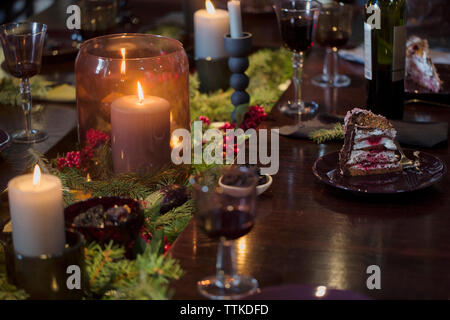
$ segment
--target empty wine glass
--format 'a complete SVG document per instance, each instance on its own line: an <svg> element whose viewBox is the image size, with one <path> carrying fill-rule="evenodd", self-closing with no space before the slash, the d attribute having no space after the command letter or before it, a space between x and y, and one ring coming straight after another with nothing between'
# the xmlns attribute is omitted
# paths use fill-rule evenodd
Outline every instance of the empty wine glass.
<svg viewBox="0 0 450 320"><path fill-rule="evenodd" d="M313 84L324 87L345 87L350 85L351 81L348 76L338 74L338 50L347 43L351 35L352 25L353 7L350 5L338 2L331 2L323 5L322 10L320 11L318 27L316 38L317 43L326 48L326 54L323 69L323 73L314 77L312 81ZM332 57L334 61L333 66L333 71L330 71L330 62Z"/></svg>
<svg viewBox="0 0 450 320"><path fill-rule="evenodd" d="M218 250L216 269L216 274L198 281L197 286L201 294L212 299L236 299L255 292L259 286L257 280L249 276L237 274L233 240L241 237L249 232L253 228L255 217L255 211L257 176L252 169L245 167L232 167L224 169L217 168L202 172L191 178L196 206L195 218L200 228L211 238L220 240ZM227 184L233 181L233 187Z"/></svg>
<svg viewBox="0 0 450 320"><path fill-rule="evenodd" d="M45 140L48 136L46 132L32 129L31 124L31 115L32 105L31 90L29 78L40 72L42 57L42 52L47 29L47 25L34 22L26 22L22 23L11 23L0 26L0 37L4 53L6 65L9 72L12 76L21 79L20 86L20 90L22 102L22 107L25 114L25 129L12 133L13 140L18 143L32 143Z"/></svg>
<svg viewBox="0 0 450 320"><path fill-rule="evenodd" d="M293 52L293 56L292 63L294 71L293 81L294 85L294 99L280 106L280 110L284 113L290 115L307 115L314 114L318 108L318 104L314 102L308 102L302 101L301 92L301 87L304 56L305 52L313 46L314 36L316 26L321 6L320 3L314 0L277 0L274 7L278 20L282 39L285 47Z"/></svg>

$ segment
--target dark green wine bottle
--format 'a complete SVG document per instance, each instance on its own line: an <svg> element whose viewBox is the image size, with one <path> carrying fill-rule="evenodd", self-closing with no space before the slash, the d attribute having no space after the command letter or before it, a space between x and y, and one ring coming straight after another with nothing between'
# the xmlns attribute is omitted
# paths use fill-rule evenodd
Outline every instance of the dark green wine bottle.
<svg viewBox="0 0 450 320"><path fill-rule="evenodd" d="M405 65L406 43L406 21L407 9L406 0L367 0L365 7L364 37L365 41L365 67L366 89L366 98L367 108L377 114L383 115L391 119L402 119L403 115L404 101L404 87Z"/></svg>

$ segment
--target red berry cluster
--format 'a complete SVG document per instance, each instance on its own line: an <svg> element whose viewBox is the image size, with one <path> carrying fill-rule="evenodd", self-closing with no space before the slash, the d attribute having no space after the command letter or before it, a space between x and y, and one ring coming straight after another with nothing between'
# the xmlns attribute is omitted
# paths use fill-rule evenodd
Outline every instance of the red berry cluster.
<svg viewBox="0 0 450 320"><path fill-rule="evenodd" d="M204 116L199 116L199 120L202 121L203 124L206 125L210 125L210 119L208 117Z"/></svg>
<svg viewBox="0 0 450 320"><path fill-rule="evenodd" d="M232 123L226 122L221 126L220 125L219 130L224 130L224 131L228 129L234 129L235 127L235 123Z"/></svg>
<svg viewBox="0 0 450 320"><path fill-rule="evenodd" d="M89 129L86 133L86 145L83 149L81 153L83 157L83 163L91 159L93 155L95 149L105 142L109 141L110 138L109 135L102 131L93 129Z"/></svg>
<svg viewBox="0 0 450 320"><path fill-rule="evenodd" d="M248 111L245 115L243 123L239 127L245 130L252 128L257 128L260 124L266 117L267 115L265 112L263 107L255 105L257 106L251 106ZM239 148L230 139L231 137L224 136L223 146L223 150L224 156L228 150L233 149L235 156L239 152ZM223 131L230 129L235 129L236 125L234 122L227 122L218 128Z"/></svg>
<svg viewBox="0 0 450 320"><path fill-rule="evenodd" d="M81 167L81 156L79 151L70 151L72 152L67 152L65 157L61 157L57 159L57 162L58 170L62 170L62 169L67 167L70 168L75 168L80 169Z"/></svg>
<svg viewBox="0 0 450 320"><path fill-rule="evenodd" d="M266 117L267 115L263 107L259 106L255 105L257 106L251 106L248 111L245 115L244 120L240 126L243 130L246 130L252 128L257 128L260 124Z"/></svg>
<svg viewBox="0 0 450 320"><path fill-rule="evenodd" d="M95 148L104 143L108 141L110 137L109 136L108 134L102 131L93 129L90 129L86 132L86 136L87 144L90 145Z"/></svg>
<svg viewBox="0 0 450 320"><path fill-rule="evenodd" d="M81 169L82 165L85 165L87 161L91 159L93 155L95 148L108 141L109 141L110 137L105 133L99 130L89 129L86 134L86 146L81 151L72 151L66 153L65 157L61 157L57 159L57 166L59 171L66 167L70 168L74 168Z"/></svg>
<svg viewBox="0 0 450 320"><path fill-rule="evenodd" d="M143 226L140 233L141 238L148 244L151 242L152 238L153 237L151 233L147 231ZM164 243L164 254L168 252L170 249L172 244L169 242L166 236L165 235L163 239Z"/></svg>
<svg viewBox="0 0 450 320"><path fill-rule="evenodd" d="M230 136L224 135L223 140L223 155L225 158L227 151L232 151L234 155L236 155L238 154L240 150L237 145L238 144L234 143L234 136Z"/></svg>

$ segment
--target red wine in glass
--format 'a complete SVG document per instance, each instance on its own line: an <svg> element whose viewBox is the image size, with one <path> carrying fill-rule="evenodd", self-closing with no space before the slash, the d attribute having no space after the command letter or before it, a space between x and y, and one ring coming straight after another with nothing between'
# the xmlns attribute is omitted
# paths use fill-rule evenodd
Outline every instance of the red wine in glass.
<svg viewBox="0 0 450 320"><path fill-rule="evenodd" d="M287 13L286 16L281 19L281 29L282 39L286 47L290 50L294 52L305 52L313 46L314 20L310 18L300 18L292 14Z"/></svg>
<svg viewBox="0 0 450 320"><path fill-rule="evenodd" d="M29 78L39 73L40 68L40 64L35 62L20 61L16 63L11 63L11 61L7 61L7 68L11 75L17 78Z"/></svg>
<svg viewBox="0 0 450 320"><path fill-rule="evenodd" d="M306 116L310 117L316 113L318 109L318 103L311 101L302 101L301 88L304 54L313 46L315 31L320 10L321 4L314 0L276 0L274 6L278 21L281 37L285 47L293 53L292 65L293 69L293 79L294 95L279 106L280 111L289 116L297 117L300 121Z"/></svg>
<svg viewBox="0 0 450 320"><path fill-rule="evenodd" d="M255 292L259 286L257 280L250 276L238 274L236 267L236 256L233 241L247 234L253 227L255 220L256 186L259 179L251 168L236 166L229 166L222 168L215 168L198 173L190 180L192 185L196 208L195 214L197 226L210 238L219 241L218 254L216 266L216 274L205 278L197 282L197 287L201 294L212 299L235 299L243 297ZM239 187L226 185L222 183L236 177L240 178L243 182Z"/></svg>
<svg viewBox="0 0 450 320"><path fill-rule="evenodd" d="M202 228L209 237L213 239L219 239L220 237L224 237L228 240L235 240L250 232L254 224L254 217L251 213L239 210L233 210L229 211L224 208L219 209L219 208L206 213L201 220Z"/></svg>

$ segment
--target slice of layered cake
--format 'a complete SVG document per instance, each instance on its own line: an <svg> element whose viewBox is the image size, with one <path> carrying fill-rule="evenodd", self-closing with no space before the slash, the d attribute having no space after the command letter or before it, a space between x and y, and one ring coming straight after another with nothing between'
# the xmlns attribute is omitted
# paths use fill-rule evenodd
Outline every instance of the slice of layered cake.
<svg viewBox="0 0 450 320"><path fill-rule="evenodd" d="M411 36L406 43L407 48L406 57L406 69L407 75L416 83L436 93L440 91L442 84L436 69L430 57L428 41L415 36Z"/></svg>
<svg viewBox="0 0 450 320"><path fill-rule="evenodd" d="M345 118L344 129L345 132L344 143L339 155L339 165L341 174L355 176L379 174L398 171L402 169L396 152L397 148L394 142L397 132L390 122L383 116L376 115L369 111L356 108L347 113Z"/></svg>

